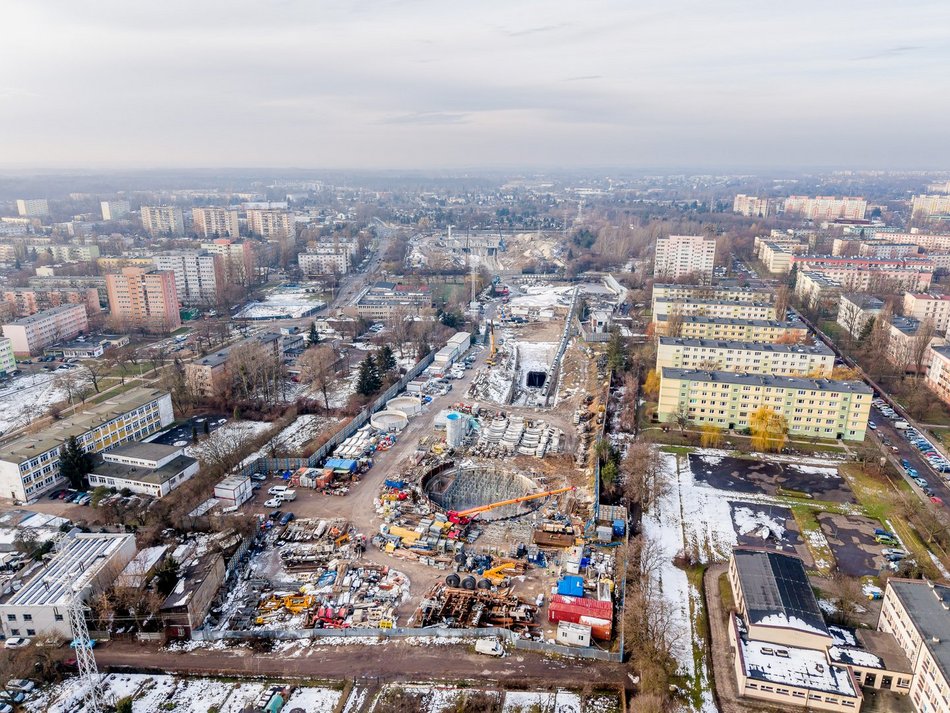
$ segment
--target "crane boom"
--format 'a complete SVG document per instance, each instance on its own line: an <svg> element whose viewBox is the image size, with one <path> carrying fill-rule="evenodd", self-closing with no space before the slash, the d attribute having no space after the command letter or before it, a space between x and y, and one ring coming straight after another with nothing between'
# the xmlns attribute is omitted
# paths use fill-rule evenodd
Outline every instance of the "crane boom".
<svg viewBox="0 0 950 713"><path fill-rule="evenodd" d="M448 511L447 515L450 522L458 524L468 524L473 518L479 514L502 506L521 503L549 496L556 495L575 490L575 486L569 486L551 490L527 495L516 498L501 501L460 511Z"/></svg>

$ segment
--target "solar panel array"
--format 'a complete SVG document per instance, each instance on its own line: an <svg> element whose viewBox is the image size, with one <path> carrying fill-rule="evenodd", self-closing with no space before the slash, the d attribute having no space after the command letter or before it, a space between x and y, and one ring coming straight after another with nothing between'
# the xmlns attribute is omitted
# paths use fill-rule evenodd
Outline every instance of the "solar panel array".
<svg viewBox="0 0 950 713"><path fill-rule="evenodd" d="M792 626L796 618L808 628L830 636L827 629L817 601L800 559L777 553L735 550L735 558L746 606L749 623L754 625L773 615L784 615Z"/></svg>

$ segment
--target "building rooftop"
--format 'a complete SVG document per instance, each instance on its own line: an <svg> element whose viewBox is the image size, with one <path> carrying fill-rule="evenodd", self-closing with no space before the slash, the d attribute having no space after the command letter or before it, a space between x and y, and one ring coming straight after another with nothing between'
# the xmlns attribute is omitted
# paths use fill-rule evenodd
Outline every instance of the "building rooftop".
<svg viewBox="0 0 950 713"><path fill-rule="evenodd" d="M99 534L79 534L68 540L40 572L5 603L12 606L64 606L72 600L75 592L80 592L92 583L111 557L130 542L134 544L134 536L130 534L104 533Z"/></svg>
<svg viewBox="0 0 950 713"><path fill-rule="evenodd" d="M849 302L864 310L882 310L884 306L884 302L880 299L871 295L864 293L851 293L841 293L841 299Z"/></svg>
<svg viewBox="0 0 950 713"><path fill-rule="evenodd" d="M166 544L142 549L125 567L116 580L115 586L139 589L145 585L146 579L164 557L169 548Z"/></svg>
<svg viewBox="0 0 950 713"><path fill-rule="evenodd" d="M194 593L202 586L207 576L214 568L221 557L220 553L214 552L199 556L180 571L179 579L175 587L163 603L161 609L166 610L176 609L188 606Z"/></svg>
<svg viewBox="0 0 950 713"><path fill-rule="evenodd" d="M771 288L763 286L748 285L726 284L730 281L726 280L714 285L684 285L673 283L654 283L654 292L658 289L672 289L714 293L715 292L734 292L767 293L770 295L775 291Z"/></svg>
<svg viewBox="0 0 950 713"><path fill-rule="evenodd" d="M804 270L799 273L799 277L806 277L812 281L822 286L830 288L840 288L842 283L829 277L820 271Z"/></svg>
<svg viewBox="0 0 950 713"><path fill-rule="evenodd" d="M777 353L804 353L820 355L834 355L833 351L822 342L814 344L784 344L730 340L721 340L693 338L660 337L658 342L662 345L669 345L696 348L710 348L744 350Z"/></svg>
<svg viewBox="0 0 950 713"><path fill-rule="evenodd" d="M920 634L925 645L942 673L944 680L950 679L950 610L950 587L923 580L902 580L894 578L888 580L888 587L892 588Z"/></svg>
<svg viewBox="0 0 950 713"><path fill-rule="evenodd" d="M690 297L688 301L692 304L720 305L742 307L751 307L774 308L774 305L770 302L757 302L738 300L707 299L700 296ZM657 297L654 301L655 303L680 304L685 301L681 298L677 298Z"/></svg>
<svg viewBox="0 0 950 713"><path fill-rule="evenodd" d="M80 303L71 303L43 310L32 315L18 319L9 323L13 325L29 325L55 316L61 314L77 310L77 308L82 309L85 313L85 305Z"/></svg>
<svg viewBox="0 0 950 713"><path fill-rule="evenodd" d="M166 482L197 462L197 460L189 456L182 455L157 468L150 468L103 460L98 460L92 469L92 474L104 477L133 481L158 486Z"/></svg>
<svg viewBox="0 0 950 713"><path fill-rule="evenodd" d="M736 616L732 623L738 630L739 658L745 674L749 679L851 697L858 696L851 673L846 667L830 666L823 650L799 648L748 639L740 621Z"/></svg>
<svg viewBox="0 0 950 713"><path fill-rule="evenodd" d="M805 633L831 637L801 560L797 557L773 552L738 548L733 550L733 556L745 603L746 614L749 624L797 630Z"/></svg>
<svg viewBox="0 0 950 713"><path fill-rule="evenodd" d="M711 323L727 325L752 326L773 327L780 327L798 329L806 329L805 323L796 320L784 321L734 318L722 317L714 317L703 315L683 315L679 317L683 322L694 323ZM657 321L668 321L668 314L656 315Z"/></svg>
<svg viewBox="0 0 950 713"><path fill-rule="evenodd" d="M872 394L872 389L863 381L847 381L766 375L747 374L722 371L708 371L663 367L663 378L677 379L693 381L787 388L815 391L844 392L859 394Z"/></svg>
<svg viewBox="0 0 950 713"><path fill-rule="evenodd" d="M912 317L908 317L897 315L891 317L891 326L904 334L908 336L912 336L916 335L921 325L920 321Z"/></svg>
<svg viewBox="0 0 950 713"><path fill-rule="evenodd" d="M19 437L4 444L0 444L0 460L18 463L29 460L63 444L71 436L79 437L90 430L123 414L152 402L168 394L160 390L144 388L135 388L128 391L111 397L107 400L90 408L83 413L75 414L53 424L37 433Z"/></svg>
<svg viewBox="0 0 950 713"><path fill-rule="evenodd" d="M927 293L905 293L905 298L908 294L916 300L937 301L950 301L950 295L946 295Z"/></svg>
<svg viewBox="0 0 950 713"><path fill-rule="evenodd" d="M110 450L107 455L158 461L171 455L182 451L182 448L176 446L147 442L141 442L137 443L126 443Z"/></svg>

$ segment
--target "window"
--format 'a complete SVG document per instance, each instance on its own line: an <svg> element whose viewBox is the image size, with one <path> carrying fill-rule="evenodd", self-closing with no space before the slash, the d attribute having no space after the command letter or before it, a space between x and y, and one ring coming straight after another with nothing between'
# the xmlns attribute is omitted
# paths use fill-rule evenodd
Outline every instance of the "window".
<svg viewBox="0 0 950 713"><path fill-rule="evenodd" d="M7 620L10 621L16 621L16 615L14 614L8 614L7 616Z"/></svg>
<svg viewBox="0 0 950 713"><path fill-rule="evenodd" d="M36 635L36 631L33 629L26 629L26 632L27 636L34 636Z"/></svg>
<svg viewBox="0 0 950 713"><path fill-rule="evenodd" d="M32 615L30 614L24 614L23 617L24 621L32 621Z"/></svg>
<svg viewBox="0 0 950 713"><path fill-rule="evenodd" d="M11 636L18 636L21 634L20 633L19 629L12 629L10 630Z"/></svg>
<svg viewBox="0 0 950 713"><path fill-rule="evenodd" d="M61 614L56 613L54 616L55 621L63 621L64 619L63 615Z"/></svg>

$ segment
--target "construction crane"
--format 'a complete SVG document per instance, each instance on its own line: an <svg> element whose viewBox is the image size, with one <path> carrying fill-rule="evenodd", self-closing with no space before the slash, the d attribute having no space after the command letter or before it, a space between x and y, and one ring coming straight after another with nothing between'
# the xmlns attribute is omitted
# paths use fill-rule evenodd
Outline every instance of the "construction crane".
<svg viewBox="0 0 950 713"><path fill-rule="evenodd" d="M494 328L493 321L489 320L486 327L489 340L490 352L486 360L486 364L490 366L494 366L495 358L497 351Z"/></svg>
<svg viewBox="0 0 950 713"><path fill-rule="evenodd" d="M477 515L499 507L525 502L549 496L556 495L575 490L575 486L569 486L547 491L531 494L516 498L501 501L460 511L448 511L447 514L449 521L455 524L466 525L470 523Z"/></svg>

